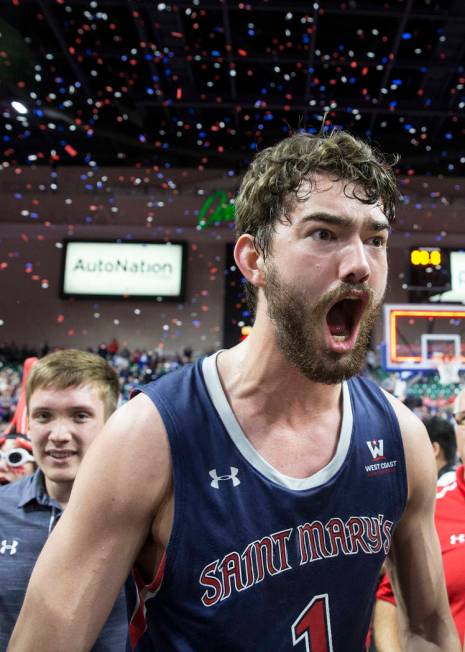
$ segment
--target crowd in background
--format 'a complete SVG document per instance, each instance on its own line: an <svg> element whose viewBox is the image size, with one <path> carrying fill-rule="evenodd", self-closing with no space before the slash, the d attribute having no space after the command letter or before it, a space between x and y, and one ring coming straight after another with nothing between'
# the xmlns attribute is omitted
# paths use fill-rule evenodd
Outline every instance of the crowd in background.
<svg viewBox="0 0 465 652"><path fill-rule="evenodd" d="M147 383L181 366L194 360L193 350L188 347L172 355L163 354L158 351L138 349L130 350L126 347L120 347L116 339L112 339L109 343L102 343L92 351L108 361L118 374L121 393L121 402L128 400L131 390L136 386ZM0 346L0 424L9 422L14 413L21 389L22 368L24 359L33 356L42 357L52 350L48 345L44 345L39 351L25 347L18 347L13 343Z"/></svg>
<svg viewBox="0 0 465 652"><path fill-rule="evenodd" d="M405 371L399 372L388 372L379 364L377 356L374 351L370 351L364 373L380 386L401 400L421 418L438 415L450 420L454 400L465 378L455 378L458 382L445 382L438 371L418 372ZM196 357L191 348L185 347L182 351L169 355L156 350L135 349L131 350L125 346L120 346L117 340L114 338L107 343L102 343L93 350L106 359L117 372L120 380L121 402L128 400L131 390L137 386L151 381L187 363L194 361ZM7 423L14 413L20 392L23 360L31 356L42 357L52 350L47 343L39 351L26 347L19 347L13 343L0 345L0 423Z"/></svg>

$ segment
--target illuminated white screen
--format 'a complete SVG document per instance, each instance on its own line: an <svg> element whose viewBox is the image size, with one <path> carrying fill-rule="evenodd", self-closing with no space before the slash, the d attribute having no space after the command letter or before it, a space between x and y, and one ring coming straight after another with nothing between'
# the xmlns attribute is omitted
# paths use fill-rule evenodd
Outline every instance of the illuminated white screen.
<svg viewBox="0 0 465 652"><path fill-rule="evenodd" d="M433 302L460 302L465 303L465 251L454 251L450 253L451 290L435 295L431 296L429 300Z"/></svg>
<svg viewBox="0 0 465 652"><path fill-rule="evenodd" d="M66 247L63 280L63 294L78 296L109 296L160 297L175 298L181 296L182 286L183 245L179 243L146 243L82 242L67 242Z"/></svg>

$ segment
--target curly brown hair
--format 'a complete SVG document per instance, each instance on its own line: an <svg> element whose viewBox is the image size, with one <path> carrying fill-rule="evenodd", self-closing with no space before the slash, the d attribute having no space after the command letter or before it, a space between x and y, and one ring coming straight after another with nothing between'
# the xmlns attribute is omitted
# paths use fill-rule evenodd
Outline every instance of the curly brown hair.
<svg viewBox="0 0 465 652"><path fill-rule="evenodd" d="M371 206L379 202L390 224L395 220L395 205L398 194L393 168L399 157L393 156L391 161L373 146L347 132L334 130L328 134L311 135L304 133L295 134L258 153L244 176L235 201L236 235L247 233L253 236L256 249L266 257L271 250L272 238L277 222L288 219L288 213L295 201L306 201L314 188L312 177L315 173L327 173L334 182L343 180L347 182L344 193L349 185L353 186L351 197ZM257 296L255 288L248 281L245 285L249 307L255 312ZM309 182L305 192L301 191L302 181Z"/></svg>

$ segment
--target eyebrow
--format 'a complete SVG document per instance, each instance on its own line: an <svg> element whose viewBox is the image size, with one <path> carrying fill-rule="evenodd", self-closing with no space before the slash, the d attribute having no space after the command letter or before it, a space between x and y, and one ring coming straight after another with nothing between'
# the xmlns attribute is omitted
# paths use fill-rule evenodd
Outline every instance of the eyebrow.
<svg viewBox="0 0 465 652"><path fill-rule="evenodd" d="M344 217L324 212L316 212L305 215L302 219L300 223L313 222L322 222L331 225L340 226L348 228L354 224L354 220ZM368 223L369 228L377 232L380 232L385 230L390 231L390 226L388 221L383 221L369 220Z"/></svg>
<svg viewBox="0 0 465 652"><path fill-rule="evenodd" d="M67 412L72 413L81 411L90 412L95 412L95 408L92 406L85 406L76 405L66 409ZM56 411L54 407L52 407L45 405L37 405L31 411L33 415L37 411L47 411L52 412Z"/></svg>

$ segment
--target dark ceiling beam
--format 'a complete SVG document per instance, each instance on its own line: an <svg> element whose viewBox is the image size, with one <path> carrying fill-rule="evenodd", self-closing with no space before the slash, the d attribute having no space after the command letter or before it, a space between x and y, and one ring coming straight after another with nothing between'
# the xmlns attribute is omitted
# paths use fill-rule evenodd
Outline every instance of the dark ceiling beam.
<svg viewBox="0 0 465 652"><path fill-rule="evenodd" d="M143 51L146 53L153 54L152 50L147 46L150 40L143 20L140 15L139 7L134 0L128 0L129 7L134 23L137 34L141 43L147 44ZM151 79L159 74L155 65L151 59L146 61L146 63L150 73ZM119 55L121 57L121 50Z"/></svg>
<svg viewBox="0 0 465 652"><path fill-rule="evenodd" d="M399 70L417 70L423 66L431 70L454 73L458 65L445 62L428 63L423 60L406 60L401 62L396 62L395 68ZM231 62L235 62L255 64L269 64L271 55L263 56L256 55L238 56L231 55ZM276 63L293 65L304 62L304 53L301 55L287 55L277 54ZM332 68L336 67L340 68L349 67L354 59L347 59L343 62L332 59L329 60L319 61L318 66L325 68ZM106 50L99 50L99 56L104 59L121 59L121 49L112 50L108 49ZM357 57L356 61L359 67L375 68L379 65L379 61L367 58ZM196 59L199 63L206 62L214 62L218 61L221 63L225 61L225 57L219 57L196 55L200 58ZM188 69L189 80L194 86L194 80L190 63L186 58L186 65ZM62 51L58 51L48 50L55 56L60 56ZM465 39L461 42L465 45ZM310 62L310 52L309 57Z"/></svg>
<svg viewBox="0 0 465 652"><path fill-rule="evenodd" d="M229 11L227 3L227 0L224 0L223 5L223 10L222 14L223 18L225 42L226 46L226 60L229 66L228 74L230 82L230 90L232 99L236 101L237 95L237 90L235 77L230 75L229 73L232 68L233 60L233 47L232 43L230 23L229 18Z"/></svg>
<svg viewBox="0 0 465 652"><path fill-rule="evenodd" d="M268 101L261 106L257 108L255 98L241 96L237 102L225 101L219 103L213 100L197 101L176 101L176 108L182 109L197 108L201 109L236 110L239 103L241 110L254 110L283 111L283 116L287 112L284 107L290 106L289 112L309 110L313 113L322 112L327 102L320 100L317 106L309 107L303 104L290 104L286 102L278 102ZM361 103L359 98L352 101L345 100L333 109L337 112L346 111L350 108L357 109L362 114L380 114L395 117L409 116L426 117L448 116L464 119L464 114L460 110L452 112L447 109L433 108L427 107L423 108L404 106L399 107L397 111L393 111L388 107L379 107ZM139 105L149 108L160 108L158 104L147 98L139 101Z"/></svg>
<svg viewBox="0 0 465 652"><path fill-rule="evenodd" d="M383 90L386 89L394 66L395 65L402 36L405 30L408 21L410 17L413 0L407 0L403 14L399 21L397 30L389 57L390 59L389 63L384 67L383 76L381 81L377 99L377 104L380 105L384 100ZM371 136L373 132L377 115L375 111L372 115L368 132Z"/></svg>
<svg viewBox="0 0 465 652"><path fill-rule="evenodd" d="M51 3L49 0L39 0L39 5L55 37L61 48L61 52L80 85L83 92L87 97L91 97L91 93L89 87L87 79L82 69L75 60L69 53L67 44L63 32L50 7Z"/></svg>
<svg viewBox="0 0 465 652"><path fill-rule="evenodd" d="M373 1L372 5L359 8L355 7L343 8L340 2L332 2L325 0L324 6L320 6L320 13L327 15L340 15L347 16L350 11L350 16L372 17L379 17L384 18L389 17L401 19L405 11L391 7L384 9L380 8L380 2ZM433 11L427 8L423 11L417 9L410 14L410 18L422 20L441 21L451 18L465 24L465 17L460 14L456 16L448 9ZM252 12L273 13L290 10L290 5L282 2L278 3L273 2L268 4L258 3L252 7ZM222 10L222 0L202 0L197 8L205 10ZM127 7L127 0L99 0L99 8L108 7ZM174 2L166 0L166 5L171 8L174 6L178 9L193 8L192 2ZM309 8L306 2L301 7L292 6L291 11L300 15L309 15ZM137 0L137 8L153 8L155 0ZM89 7L89 0L73 0L73 4ZM248 9L230 8L232 10L241 12L244 16L251 13ZM21 0L21 5L36 4L36 0Z"/></svg>
<svg viewBox="0 0 465 652"><path fill-rule="evenodd" d="M184 27L184 23L181 16L181 11L180 13L179 8L176 12L176 22L179 33L181 33L183 42L187 52L189 47L188 44L186 34ZM195 79L191 62L186 56L184 61L185 69L187 73L187 77L191 90L195 89Z"/></svg>
<svg viewBox="0 0 465 652"><path fill-rule="evenodd" d="M178 33L180 23L178 14L178 10L174 11L162 11L156 10L154 4L148 4L144 3L156 41L159 50L163 57L165 57L165 49L173 55L169 59L169 67L173 73L168 77L163 75L159 75L160 83L163 88L164 96L160 99L164 101L172 98L177 88L182 88L182 81L185 77L185 73L187 61L186 51L187 45L184 30L181 33L181 39L174 35ZM193 75L188 79L194 84ZM142 6L142 3L137 2L138 9ZM169 111L165 110L167 117L169 116Z"/></svg>
<svg viewBox="0 0 465 652"><path fill-rule="evenodd" d="M237 89L236 78L229 73L234 67L233 48L229 15L229 10L227 0L224 0L223 5L223 10L222 14L223 18L224 31L226 50L226 58L228 65L227 73L230 81L230 91L232 100L237 102ZM239 131L239 120L236 110L234 113L234 122L236 131Z"/></svg>
<svg viewBox="0 0 465 652"><path fill-rule="evenodd" d="M458 69L462 64L465 53L465 40L463 27L455 22L455 18L451 18L444 27L444 33L445 41L437 43L436 57L439 61L439 55L443 55L446 61L449 61L449 66L441 71L436 68L428 67L428 72L425 76L423 85L425 97L434 98L435 102L439 103L451 110L455 103L457 96L451 93L447 102L446 95L450 91L451 85L459 71ZM431 135L431 142L435 142L444 127L446 116L442 116L439 120L436 121L435 128ZM451 11L456 12L460 10L465 17L465 6L463 0L454 0L451 7Z"/></svg>
<svg viewBox="0 0 465 652"><path fill-rule="evenodd" d="M50 6L51 4L49 0L39 0L38 4L42 12L46 19L48 25L60 47L60 53L63 57L74 75L76 80L80 85L80 91L84 97L90 97L88 82L86 76L81 68L69 53L65 37L60 25L56 19ZM56 150L60 149L55 138L48 129L44 134L46 140L50 151ZM61 111L55 112L54 107L42 107L44 113L51 112L53 117L52 119L60 118Z"/></svg>
<svg viewBox="0 0 465 652"><path fill-rule="evenodd" d="M318 11L315 4L313 15L313 21L312 26L314 28L312 32L307 65L307 73L305 83L305 100L304 104L308 107L311 99L311 81L314 74L315 52L317 35L318 15ZM309 109L304 112L303 121L303 128L307 129Z"/></svg>
<svg viewBox="0 0 465 652"><path fill-rule="evenodd" d="M164 56L164 47L176 54L171 61L170 67L179 78L183 79L186 66L186 56L185 52L186 42L184 30L181 31L182 39L175 38L171 34L179 31L180 21L178 11L174 12L156 11L153 3L141 3L137 0L137 6L139 10L143 7L145 10L159 51ZM168 128L169 128L171 111L164 103L167 98L171 98L174 94L175 85L160 72L158 75L160 85L163 90L163 96L158 98L159 108L160 106ZM189 65L188 70L189 74L188 78L190 83L194 84L192 72ZM139 100L137 102L137 108L144 107L144 103ZM152 121L152 115L148 117ZM160 23L161 27L157 27Z"/></svg>

